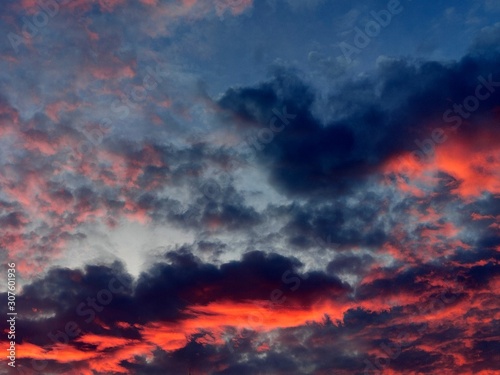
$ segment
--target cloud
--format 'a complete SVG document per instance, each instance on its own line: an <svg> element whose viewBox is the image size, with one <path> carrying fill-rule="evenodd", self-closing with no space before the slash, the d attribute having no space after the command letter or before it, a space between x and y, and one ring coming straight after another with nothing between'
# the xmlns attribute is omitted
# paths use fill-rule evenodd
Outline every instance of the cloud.
<svg viewBox="0 0 500 375"><path fill-rule="evenodd" d="M259 136L258 129L267 124L274 110L286 108L286 112L297 116L270 141L261 141L260 149L254 150L262 164L269 166L271 180L276 188L288 194L335 194L345 192L367 181L369 177L380 173L385 163L416 150L425 156L418 146L438 128L455 140L448 140L442 150L449 147L462 148L462 156L468 152L461 143L469 145L471 136L477 139L483 134L490 134L493 145L497 130L494 126L495 116L493 111L499 94L497 89L474 110L473 116L467 113L466 123L456 135L452 131L450 121L443 116L453 103L463 103L476 89L481 82L477 77L500 77L497 67L498 55L492 52L485 55L471 54L454 63L423 62L415 63L402 59L382 61L376 72L369 76L348 81L337 88L338 93L330 95L327 102L321 103L332 115L328 122L321 121L315 114L313 105L317 99L313 88L294 74L285 70L279 71L273 80L254 87L229 89L219 101L220 108L233 116L231 121L237 123L255 137ZM442 166L443 172L452 173L451 169ZM459 180L466 178L455 171Z"/></svg>
<svg viewBox="0 0 500 375"><path fill-rule="evenodd" d="M329 265L330 274L319 272L300 272L301 263L296 259L256 251L245 254L240 260L225 263L218 267L202 262L187 250L167 253L165 257L134 281L119 263L105 266L87 266L84 270L54 269L25 288L18 297L20 324L25 328L20 332L18 354L23 368L30 367L29 359L46 360L45 372L58 371L69 365L84 375L92 371L138 374L156 373L162 369L173 373L189 369L216 374L237 371L251 373L264 364L277 374L295 367L300 374L334 371L359 372L365 368L367 360L374 363L390 363L390 370L397 371L406 368L416 373L422 369L432 372L446 364L462 371L494 371L496 339L490 329L500 309L496 303L495 287L500 279L498 251L484 249L479 258L487 261L476 265L451 261L441 265L421 265L404 269L389 267L371 267L367 256L359 259L366 264L357 270L370 275L355 291L333 275L346 269L341 258ZM73 337L63 337L68 322L73 325L68 332L79 332ZM384 362L376 362L379 357L390 358Z"/></svg>
<svg viewBox="0 0 500 375"><path fill-rule="evenodd" d="M490 373L497 372L500 202L498 178L499 155L498 24L481 29L463 58L456 61L426 61L400 57L380 57L374 70L351 78L343 65L325 55L321 44L304 47L314 68L330 77L328 91L317 75L275 66L269 79L253 85L245 74L243 84L227 88L226 78L209 81L210 71L196 68L207 63L221 67L233 64L224 42L232 43L234 17L239 17L244 33L250 16L264 11L251 1L73 1L28 38L22 31L24 19L33 20L40 8L31 0L7 5L0 31L23 36L17 49L5 37L0 43L0 90L0 259L17 263L20 288L17 298L19 313L18 354L20 370L32 374L32 358L45 374L162 374L166 373L255 374L265 370L274 374L357 374L368 368L394 373ZM147 253L147 268L133 278L121 263L107 264L99 251L110 244L128 265ZM99 243L86 258L99 257L95 264L56 267L65 256L83 256L83 244ZM321 0L302 5L289 0L295 14L321 9ZM347 24L359 15L355 10L344 17ZM210 41L225 33L222 46Z"/></svg>

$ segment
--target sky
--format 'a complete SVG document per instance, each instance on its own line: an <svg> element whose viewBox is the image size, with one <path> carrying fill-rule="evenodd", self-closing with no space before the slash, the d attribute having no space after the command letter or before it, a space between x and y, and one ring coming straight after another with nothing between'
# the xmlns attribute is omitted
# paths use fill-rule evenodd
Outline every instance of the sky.
<svg viewBox="0 0 500 375"><path fill-rule="evenodd" d="M497 0L400 0L4 0L0 5L0 239L2 350L16 347L14 360L3 357L0 374L51 375L233 375L500 374L500 6ZM7 277L15 267L15 339L10 337Z"/></svg>

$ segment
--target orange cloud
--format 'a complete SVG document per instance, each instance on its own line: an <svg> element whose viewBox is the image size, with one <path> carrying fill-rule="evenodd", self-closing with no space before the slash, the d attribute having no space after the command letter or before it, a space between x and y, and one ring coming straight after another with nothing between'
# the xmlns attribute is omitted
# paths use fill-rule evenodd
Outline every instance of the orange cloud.
<svg viewBox="0 0 500 375"><path fill-rule="evenodd" d="M452 187L453 192L468 201L486 192L496 195L500 194L500 150L496 144L499 134L479 129L473 136L466 137L462 135L454 137L450 136L446 142L435 147L435 152L429 155L427 160L422 161L418 160L410 153L405 153L389 159L382 167L382 171L387 174L391 173L396 176L396 183L400 191L419 197L425 196L425 187L431 188L439 182L437 172L443 172L453 177L458 183L456 187Z"/></svg>

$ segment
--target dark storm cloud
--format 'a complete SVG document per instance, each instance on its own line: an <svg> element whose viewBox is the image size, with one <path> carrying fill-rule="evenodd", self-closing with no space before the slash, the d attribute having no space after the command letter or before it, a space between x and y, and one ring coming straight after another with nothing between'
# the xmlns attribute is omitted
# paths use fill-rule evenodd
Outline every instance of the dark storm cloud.
<svg viewBox="0 0 500 375"><path fill-rule="evenodd" d="M472 267L463 265L421 265L405 270L382 268L373 270L374 280L358 287L351 299L346 295L353 290L333 275L337 272L360 270L364 273L373 260L361 255L356 263L353 255L345 253L329 264L330 276L320 272L300 273L301 263L296 259L256 251L245 254L241 260L225 263L218 267L200 261L186 248L165 254L164 258L134 281L118 263L108 266L88 266L83 270L55 269L26 287L18 297L21 319L20 342L50 347L68 322L76 322L83 332L69 341L69 346L83 353L93 353L102 351L92 337L101 337L102 343L111 342L105 354L120 358L120 345L148 345L147 324L162 322L167 329L194 318L192 306L206 306L217 301L235 304L250 300L267 301L273 289L289 290L291 278L283 280L283 275L287 270L304 278L298 289L286 293L289 303L285 307L299 306L312 308L321 301L331 301L346 307L341 319L331 319L326 314L323 321L288 328L274 327L271 337L252 330L245 332L227 322L228 342L217 342L217 331L201 329L187 336L184 345L171 351L150 345L151 357L146 361L144 356L126 357L119 363L132 374L172 374L192 371L207 371L211 374L253 373L263 366L274 373L308 374L313 369L317 374L338 371L363 373L368 361L396 370L422 368L431 373L442 366L454 364L447 350L466 359L461 369L493 370L496 342L488 339L493 334L485 327L498 324L493 317L499 310L495 305L495 292L488 287L500 274L497 266L490 262ZM96 298L105 288L109 289L110 281L114 288L112 301L98 311L94 310L95 320L85 321L90 316L88 298ZM474 324L473 353L469 347L456 346L470 328ZM67 365L49 360L46 370L62 371ZM385 359L364 353L381 350ZM283 319L294 312L283 309L281 315ZM85 362L74 361L72 366L85 366ZM354 266L344 264L350 258ZM76 310L83 301L84 309ZM474 306L490 306L485 310ZM490 256L483 251L483 260ZM20 360L28 367L28 361Z"/></svg>
<svg viewBox="0 0 500 375"><path fill-rule="evenodd" d="M111 266L86 266L84 270L75 270L56 268L49 271L47 275L26 286L18 298L21 331L18 336L18 343L29 343L42 347L49 347L58 341L63 342L68 340L69 345L80 351L98 350L95 345L84 345L82 340L90 335L103 335L110 339L142 340L142 333L137 327L153 322L179 323L194 316L185 309L198 305L205 305L218 301L236 303L250 300L268 302L272 291L278 288L291 288L295 292L288 294L289 302L298 306L310 306L322 300L343 300L349 288L334 276L312 271L304 276L308 283L295 290L301 263L296 259L256 251L245 254L240 261L233 261L217 267L200 261L187 250L166 253L164 262L155 265L135 281L125 271L121 264L116 263ZM179 361L183 366L192 359L188 352L195 349L208 355L215 350L219 352L221 348L200 347L197 340L213 333L209 332L196 334L183 348L168 354L169 361ZM69 322L77 324L71 331L79 332L75 335L65 339L64 332ZM286 355L282 354L270 361L275 366L283 367ZM146 367L153 371L157 360L167 354L161 350L160 357ZM231 352L225 347L226 353L221 362L231 361ZM102 304L104 293L112 296L110 303ZM49 367L55 371L62 365L49 362ZM260 365L257 359L257 363L249 364L248 371ZM132 369L141 367L130 362L127 367ZM27 361L21 360L24 366L28 365ZM210 355L207 361L213 360Z"/></svg>
<svg viewBox="0 0 500 375"><path fill-rule="evenodd" d="M118 280L112 289L121 289L114 296L112 303L96 315L100 320L110 326L117 322L144 323L152 321L175 321L185 317L182 311L186 306L224 300L239 302L246 300L269 300L269 295L274 289L288 285L295 287L301 264L297 259L255 251L244 254L241 260L225 263L218 267L207 263L203 263L186 248L165 254L165 260L154 265L134 282L120 263L115 263L111 266L86 266L84 270L72 270L64 268L55 268L49 271L47 275L26 286L18 299L20 314L27 318L23 323L30 324L30 340L34 338L41 339L32 329L38 327L35 332L42 332L52 326L63 325L65 319L82 320L88 316L75 312L80 303L90 297L94 297L114 279ZM307 285L304 285L289 297L298 303L309 305L322 298L325 290L329 290L332 298L342 297L350 288L334 276L316 272L312 272L303 277L308 279ZM45 321L45 325L40 325L41 320ZM166 296L159 301L158 296ZM208 291L200 294L200 290ZM286 277L282 276L288 271Z"/></svg>
<svg viewBox="0 0 500 375"><path fill-rule="evenodd" d="M457 62L414 62L403 59L386 60L379 63L377 70L363 77L340 83L324 104L322 110L333 114L328 122L321 121L312 108L316 99L314 89L292 72L280 69L273 80L254 87L234 88L227 91L218 103L227 115L234 116L227 123L235 124L244 132L258 138L258 131L267 126L275 111L284 111L295 116L271 141L261 141L255 152L258 158L269 170L271 180L277 188L291 194L334 194L347 191L362 183L392 156L419 149L415 141L421 142L430 136L436 124L448 130L457 120L448 116L448 124L443 119L443 113L453 107L453 103L462 104L467 97L474 94L479 82L478 77L500 83L499 54L492 51L486 52L478 48ZM475 125L459 129L459 138L463 139L472 133L481 130L494 131L490 120L500 97L500 90L495 90L487 100L483 101L471 116L467 111L463 119Z"/></svg>
<svg viewBox="0 0 500 375"><path fill-rule="evenodd" d="M175 252L167 254L167 258L171 261L171 265L162 265L154 266L147 274L143 274L139 280L137 288L138 294L143 290L151 290L172 288L171 292L179 295L188 301L206 304L212 301L228 299L232 301L241 301L249 299L262 300L269 299L270 292L282 284L284 278L287 283L295 285L296 281L282 276L288 271L295 272L301 264L297 259L289 258L276 254L268 254L258 251L243 254L241 261L235 261L223 264L218 268L212 265L200 263L190 252ZM340 296L349 288L334 276L327 276L320 273L313 272L308 275L307 286L303 285L290 298L302 303L308 304L322 297L322 290L328 290ZM197 290L204 289L211 291L201 295L197 294Z"/></svg>

